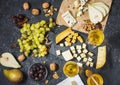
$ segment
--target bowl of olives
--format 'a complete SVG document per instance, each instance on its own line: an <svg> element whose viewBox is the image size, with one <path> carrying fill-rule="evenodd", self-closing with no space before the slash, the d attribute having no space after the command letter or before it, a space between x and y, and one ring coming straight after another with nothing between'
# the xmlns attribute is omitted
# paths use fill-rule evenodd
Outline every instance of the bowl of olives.
<svg viewBox="0 0 120 85"><path fill-rule="evenodd" d="M41 63L36 63L32 65L29 70L29 74L32 79L37 81L41 81L45 80L48 74L48 71L45 65Z"/></svg>

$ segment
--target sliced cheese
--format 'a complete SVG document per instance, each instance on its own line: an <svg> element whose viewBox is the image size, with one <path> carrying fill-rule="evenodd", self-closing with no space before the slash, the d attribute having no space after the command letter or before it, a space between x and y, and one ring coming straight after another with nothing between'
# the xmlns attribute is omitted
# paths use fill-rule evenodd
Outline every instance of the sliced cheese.
<svg viewBox="0 0 120 85"><path fill-rule="evenodd" d="M101 46L103 47L98 47L97 62L96 63L96 69L102 68L104 65L106 61L106 46Z"/></svg>
<svg viewBox="0 0 120 85"><path fill-rule="evenodd" d="M69 61L69 60L73 59L73 57L70 51L71 50L67 50L63 52L62 53L63 58L64 56L65 61Z"/></svg>

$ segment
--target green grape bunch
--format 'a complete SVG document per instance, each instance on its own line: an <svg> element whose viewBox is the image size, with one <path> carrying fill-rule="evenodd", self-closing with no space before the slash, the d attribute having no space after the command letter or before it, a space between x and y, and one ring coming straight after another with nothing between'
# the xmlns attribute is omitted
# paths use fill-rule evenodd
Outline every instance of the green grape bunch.
<svg viewBox="0 0 120 85"><path fill-rule="evenodd" d="M45 57L43 56L47 55L48 51L47 47L44 42L45 40L46 35L51 29L52 28L57 24L54 22L53 21L52 17L51 19L50 17L49 22L45 21L47 20L41 20L41 21L34 24L25 23L21 29L20 28L21 36L18 40L19 45L20 49L20 52L23 52L25 56L28 56L32 53L33 56L38 57Z"/></svg>

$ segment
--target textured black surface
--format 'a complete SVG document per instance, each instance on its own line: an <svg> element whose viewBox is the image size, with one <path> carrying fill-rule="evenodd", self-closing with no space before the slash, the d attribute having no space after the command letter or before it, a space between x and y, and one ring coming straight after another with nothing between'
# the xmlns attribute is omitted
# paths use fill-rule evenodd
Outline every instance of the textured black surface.
<svg viewBox="0 0 120 85"><path fill-rule="evenodd" d="M93 71L99 73L103 76L104 80L104 85L120 85L120 75L119 77L120 69L120 20L120 0L113 0L113 4L111 9L107 24L104 32L106 37L108 53L107 51L107 61L105 65L102 69L98 70L93 69ZM11 45L16 42L20 35L19 29L12 23L12 16L14 15L21 14L25 14L29 17L30 21L28 22L33 23L34 23L41 20L41 19L45 19L48 20L48 18L44 17L42 12L40 16L33 16L31 13L31 9L27 11L24 11L22 7L23 2L27 1L25 0L0 0L0 53L7 52L11 52L17 59L17 57L20 53L19 51L19 47L15 48L11 48ZM58 80L56 80L52 78L51 77L52 72L49 71L50 73L47 78L49 81L48 85L55 85L59 82L66 78L62 71L62 68L65 62L62 58L59 58L54 55L54 50L57 48L54 48L55 44L53 42L49 55L43 58L39 58L29 57L23 62L21 64L23 67L21 69L24 73L25 77L26 76L23 82L19 84L15 84L8 81L4 76L2 71L5 67L0 66L0 85L45 85L45 83L43 82L36 82L30 79L28 75L28 70L31 65L36 62L41 62L46 61L46 66L49 67L49 63L54 62L59 63L59 68L58 73L60 77ZM37 8L41 9L41 3L47 0L26 0L29 1L31 4L31 8ZM55 34L57 34L61 28L62 31L65 27L59 28L57 28L57 27L53 30L53 34L51 31L49 38L53 40L54 42ZM54 6L59 8L60 4L61 4L62 0L48 0L50 2L53 4L54 4ZM84 73L80 75L82 79L85 84L86 85L86 78L84 74ZM85 37L88 35L81 33L81 35L83 35ZM56 18L57 14L56 12L55 15L52 17Z"/></svg>

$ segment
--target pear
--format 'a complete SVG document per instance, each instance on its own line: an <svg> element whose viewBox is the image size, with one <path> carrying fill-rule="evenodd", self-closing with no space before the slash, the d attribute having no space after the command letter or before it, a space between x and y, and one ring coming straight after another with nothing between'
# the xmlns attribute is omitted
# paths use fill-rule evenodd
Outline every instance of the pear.
<svg viewBox="0 0 120 85"><path fill-rule="evenodd" d="M10 53L6 52L2 54L0 60L1 65L8 67L16 68L20 68L22 66L16 61L15 57Z"/></svg>
<svg viewBox="0 0 120 85"><path fill-rule="evenodd" d="M10 81L14 83L18 83L22 81L23 77L23 75L22 71L21 71L18 69L13 69L9 70L5 69L3 71L4 76Z"/></svg>
<svg viewBox="0 0 120 85"><path fill-rule="evenodd" d="M96 5L102 7L106 10L107 14L109 13L109 8L105 3L101 2L95 2L97 3L93 3L92 5Z"/></svg>
<svg viewBox="0 0 120 85"><path fill-rule="evenodd" d="M97 9L90 4L88 4L88 8L89 16L91 22L96 24L97 23L102 21L104 16L103 16L102 12Z"/></svg>
<svg viewBox="0 0 120 85"><path fill-rule="evenodd" d="M100 11L101 11L104 17L107 15L107 11L104 7L97 5L91 5L94 7Z"/></svg>

